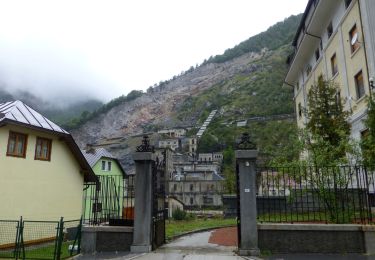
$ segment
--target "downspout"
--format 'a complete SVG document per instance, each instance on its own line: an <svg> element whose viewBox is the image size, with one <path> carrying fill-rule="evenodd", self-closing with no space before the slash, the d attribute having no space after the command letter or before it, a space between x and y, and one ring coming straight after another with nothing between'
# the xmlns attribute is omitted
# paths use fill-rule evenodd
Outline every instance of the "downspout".
<svg viewBox="0 0 375 260"><path fill-rule="evenodd" d="M369 69L368 62L366 45L365 40L365 35L363 29L363 22L362 17L360 0L358 0L359 12L361 27L361 31L363 38L362 44L365 52L365 59L367 74L367 82L369 79ZM372 98L372 91L369 83L368 85L370 98Z"/></svg>

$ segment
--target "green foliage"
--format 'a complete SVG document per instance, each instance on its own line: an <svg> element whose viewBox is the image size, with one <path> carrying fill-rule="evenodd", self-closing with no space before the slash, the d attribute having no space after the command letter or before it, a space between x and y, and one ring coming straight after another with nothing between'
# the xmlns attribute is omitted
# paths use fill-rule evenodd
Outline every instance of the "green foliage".
<svg viewBox="0 0 375 260"><path fill-rule="evenodd" d="M233 166L235 163L235 153L232 147L233 146L228 146L223 152L223 165L226 166Z"/></svg>
<svg viewBox="0 0 375 260"><path fill-rule="evenodd" d="M219 151L221 150L221 146L217 137L208 133L205 133L201 138L199 141L198 146L198 150L197 148L198 153L206 153Z"/></svg>
<svg viewBox="0 0 375 260"><path fill-rule="evenodd" d="M103 103L99 101L94 99L90 99L85 101L80 101L67 106L62 108L57 107L50 103L46 102L39 98L28 92L16 92L16 94L11 94L5 90L1 89L0 85L0 103L9 101L20 100L35 109L41 113L49 119L61 126L66 127L70 122L74 118L80 117L86 119L92 111L94 111L103 105Z"/></svg>
<svg viewBox="0 0 375 260"><path fill-rule="evenodd" d="M107 112L111 109L125 102L129 102L143 95L143 91L133 90L126 96L123 95L119 97L112 100L106 104L103 105L94 111L90 113L87 111L83 111L81 115L78 117L73 119L68 123L67 123L63 126L67 128L68 129L72 129L80 127L82 125L90 120L94 119L98 116Z"/></svg>
<svg viewBox="0 0 375 260"><path fill-rule="evenodd" d="M175 209L172 213L172 217L173 219L178 221L182 220L186 220L187 218L187 213L183 210L182 210L179 208Z"/></svg>
<svg viewBox="0 0 375 260"><path fill-rule="evenodd" d="M354 213L350 207L346 197L341 190L347 189L350 182L349 178L353 173L340 170L339 166L343 164L348 164L353 157L355 162L358 155L356 144L350 140L350 125L348 122L349 113L343 110L342 100L338 94L338 88L332 81L327 81L320 77L316 85L312 86L308 93L308 108L306 108L304 113L308 120L306 128L300 132L300 138L301 144L296 146L301 148L300 153L304 155L304 159L292 162L298 167L309 166L314 166L313 171L310 175L309 180L312 187L317 187L314 190L321 201L323 201L328 213L328 220L336 223L343 223L348 221ZM306 175L305 170L297 170L294 174L290 175L297 182ZM308 192L306 189L300 192ZM348 219L341 217L346 215Z"/></svg>
<svg viewBox="0 0 375 260"><path fill-rule="evenodd" d="M308 152L308 157L314 165L336 165L347 161L347 155L354 151L349 139L351 126L348 122L349 113L343 110L342 100L339 97L338 92L338 88L332 81L327 81L320 77L317 84L311 87L308 93L308 100L309 108L304 112L308 119L308 122L306 126L306 133L301 136L304 143L305 147Z"/></svg>
<svg viewBox="0 0 375 260"><path fill-rule="evenodd" d="M42 113L48 118L54 122L64 127L69 124L69 123L72 119L73 118L81 117L86 119L90 114L92 112L101 107L103 104L102 102L95 100L87 100L89 101L80 102L64 109L57 109L41 110Z"/></svg>
<svg viewBox="0 0 375 260"><path fill-rule="evenodd" d="M209 228L216 228L221 227L232 226L236 225L236 219L234 218L222 219L224 218L214 218L210 219L195 219L179 221L170 221L166 222L166 233L167 239L170 239L178 235L179 235L190 232L195 231L203 230Z"/></svg>
<svg viewBox="0 0 375 260"><path fill-rule="evenodd" d="M224 54L211 57L203 63L221 63L226 61L231 60L242 55L246 53L253 52L260 52L263 48L267 48L271 50L274 50L280 47L291 42L294 36L302 16L303 15L299 15L295 16L293 15L283 21L276 24L271 27L266 31L254 36L232 48L225 51Z"/></svg>
<svg viewBox="0 0 375 260"><path fill-rule="evenodd" d="M252 73L238 74L234 77L216 84L199 94L188 98L178 107L175 116L179 121L190 121L202 123L213 109L218 109L222 112L220 116L228 123L241 119L258 116L285 114L289 114L294 113L293 96L292 90L288 87L282 87L287 69L285 60L289 52L289 48L285 46L267 54L263 57L252 64Z"/></svg>
<svg viewBox="0 0 375 260"><path fill-rule="evenodd" d="M225 193L230 194L235 194L237 189L236 188L236 175L235 171L236 167L234 166L235 167L224 166L222 172L225 179L224 180L224 187Z"/></svg>
<svg viewBox="0 0 375 260"><path fill-rule="evenodd" d="M369 167L374 167L375 165L375 102L373 97L371 96L368 102L368 108L367 119L365 120L365 124L368 129L368 130L364 136L363 136L361 144L362 153L364 164Z"/></svg>
<svg viewBox="0 0 375 260"><path fill-rule="evenodd" d="M235 171L236 167L235 162L235 154L232 146L228 146L223 152L223 173L225 180L224 179L224 184L225 192L229 194L234 194L236 191L236 175Z"/></svg>

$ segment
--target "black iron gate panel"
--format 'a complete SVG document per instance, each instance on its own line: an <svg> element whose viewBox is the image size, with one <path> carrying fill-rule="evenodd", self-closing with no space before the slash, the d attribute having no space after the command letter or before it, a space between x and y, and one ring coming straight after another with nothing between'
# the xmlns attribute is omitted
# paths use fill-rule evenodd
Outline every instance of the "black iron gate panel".
<svg viewBox="0 0 375 260"><path fill-rule="evenodd" d="M165 186L163 180L165 173L165 157L161 160L157 159L153 164L152 183L153 201L152 218L153 216L152 244L153 250L157 248L165 243L165 217L166 219L165 210Z"/></svg>

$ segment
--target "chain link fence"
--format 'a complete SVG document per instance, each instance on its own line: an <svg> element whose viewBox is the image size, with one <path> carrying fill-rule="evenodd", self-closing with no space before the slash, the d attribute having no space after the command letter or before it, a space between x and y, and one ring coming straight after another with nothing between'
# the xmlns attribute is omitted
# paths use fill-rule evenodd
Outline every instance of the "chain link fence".
<svg viewBox="0 0 375 260"><path fill-rule="evenodd" d="M82 220L76 220L64 221L62 217L59 221L37 221L23 220L22 217L18 221L14 220L0 220L0 258L13 259L65 259L80 253L80 247Z"/></svg>

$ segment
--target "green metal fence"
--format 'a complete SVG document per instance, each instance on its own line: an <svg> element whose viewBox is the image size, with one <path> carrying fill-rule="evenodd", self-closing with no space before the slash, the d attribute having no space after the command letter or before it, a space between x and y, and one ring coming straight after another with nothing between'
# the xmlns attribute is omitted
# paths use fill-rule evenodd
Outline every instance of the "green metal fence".
<svg viewBox="0 0 375 260"><path fill-rule="evenodd" d="M0 220L0 258L15 259L65 259L80 253L81 230L82 226L82 220L76 220L64 221L62 217L59 221L37 221L23 220L22 217L18 221L14 220Z"/></svg>

